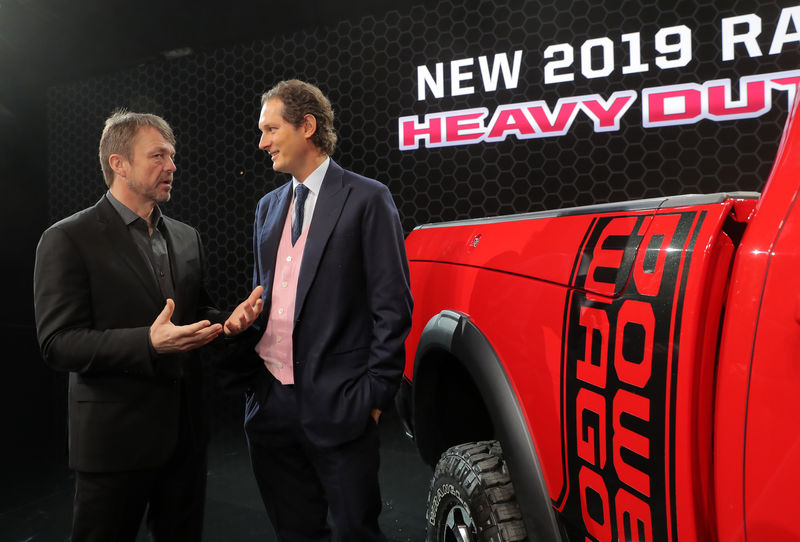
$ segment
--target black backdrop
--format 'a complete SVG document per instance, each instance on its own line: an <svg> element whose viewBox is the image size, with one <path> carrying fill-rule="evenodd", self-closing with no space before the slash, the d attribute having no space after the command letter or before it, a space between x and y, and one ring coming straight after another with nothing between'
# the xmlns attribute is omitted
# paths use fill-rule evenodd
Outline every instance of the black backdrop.
<svg viewBox="0 0 800 542"><path fill-rule="evenodd" d="M594 93L607 98L612 92L731 77L735 97L740 76L800 68L797 41L775 55L765 54L781 10L792 2L702 2L623 2L616 8L581 0L573 2L446 2L344 22L252 43L145 65L106 76L51 88L48 94L48 154L50 219L55 220L93 203L105 191L95 153L103 120L116 106L161 114L172 123L178 140L177 181L166 213L195 225L203 234L211 259L213 292L221 302L231 303L248 290L251 261L251 218L259 196L287 180L272 171L264 153L257 148L259 95L280 79L296 77L317 83L333 102L340 142L334 157L341 165L385 182L395 197L406 231L421 223L675 194L760 189L770 170L786 115L786 92L773 92L773 107L759 118L716 122L707 120L681 126L643 128L640 97L623 117L618 131L595 132L590 118L579 114L566 135L521 141L512 135L498 143L398 150L398 117L484 106L491 112L498 105L544 99L552 108L558 99ZM518 88L417 101L417 66L516 50L525 51ZM578 49L583 40L603 36L615 39L617 62L611 76L589 80L577 74L573 83L543 84L545 46L566 41ZM720 61L720 19L754 12L762 19L761 58L749 58L740 45L736 61ZM653 65L653 36L660 29L681 24L692 28L693 60L684 68L660 70ZM649 72L619 75L626 51L617 36L633 31L641 33L643 61L650 61Z"/></svg>
<svg viewBox="0 0 800 542"><path fill-rule="evenodd" d="M253 211L259 197L288 179L272 171L265 154L257 148L259 95L282 78L300 78L318 84L334 103L340 143L333 158L343 166L386 183L395 197L406 232L421 223L676 194L760 189L769 173L787 113L785 92L773 92L773 107L761 117L742 120L710 121L656 128L642 127L641 89L731 77L736 97L740 77L798 68L798 42L785 45L779 54L766 54L782 9L793 5L785 1L622 1L618 7L586 0L533 2L492 0L465 2L442 1L272 37L266 24L264 40L157 62L95 78L50 88L47 97L48 198L50 223L94 203L105 191L96 156L98 139L105 117L118 106L162 115L173 125L177 138L177 172L172 201L164 206L165 212L200 229L211 262L210 290L221 306L231 306L250 291ZM622 119L619 131L596 132L588 116L578 115L565 136L521 140L513 136L498 142L400 151L398 147L398 117L487 106L490 114L498 105L539 100L554 106L559 98L590 94L606 97L619 90L636 90L640 96ZM483 92L460 96L417 100L417 66L455 60L517 50L525 52L517 88ZM577 52L584 40L607 36L614 41L617 61L611 76L588 79L577 73L573 82L545 84L542 78L547 62L542 53L547 44L571 43ZM758 42L764 54L751 59L740 44L734 61L721 61L721 18L756 13L763 23ZM692 60L680 69L656 69L654 37L659 29L683 24L691 28ZM641 34L642 59L651 65L647 72L621 75L626 50L618 36L633 32ZM239 400L217 398L216 412L225 418L240 416Z"/></svg>

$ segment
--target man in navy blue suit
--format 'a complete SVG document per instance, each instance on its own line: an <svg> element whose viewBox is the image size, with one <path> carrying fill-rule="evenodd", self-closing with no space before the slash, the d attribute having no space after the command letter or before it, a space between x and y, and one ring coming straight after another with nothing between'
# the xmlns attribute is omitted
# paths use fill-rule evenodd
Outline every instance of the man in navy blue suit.
<svg viewBox="0 0 800 542"><path fill-rule="evenodd" d="M262 96L259 147L269 153L275 171L291 174L292 180L263 197L257 205L254 228L254 285L264 286L264 311L255 325L258 341L253 351L262 367L248 395L245 425L255 477L271 521L281 541L331 541L331 533L326 520L329 510L338 539L346 541L386 541L378 525L381 501L378 483L378 422L382 411L390 407L401 380L404 363L404 341L410 328L412 303L402 227L392 196L385 185L341 168L331 158L336 142L331 104L317 87L298 80L283 81Z"/></svg>

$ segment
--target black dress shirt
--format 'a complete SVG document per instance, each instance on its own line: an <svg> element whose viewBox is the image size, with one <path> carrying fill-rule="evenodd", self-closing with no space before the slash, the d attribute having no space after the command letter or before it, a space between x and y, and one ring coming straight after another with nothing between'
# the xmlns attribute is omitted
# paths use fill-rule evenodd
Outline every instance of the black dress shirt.
<svg viewBox="0 0 800 542"><path fill-rule="evenodd" d="M112 205L126 224L134 242L145 261L149 262L152 272L152 276L165 299L175 297L170 264L168 246L161 230L163 226L162 214L158 206L154 207L151 217L153 230L151 235L146 221L119 201L108 191L106 195Z"/></svg>

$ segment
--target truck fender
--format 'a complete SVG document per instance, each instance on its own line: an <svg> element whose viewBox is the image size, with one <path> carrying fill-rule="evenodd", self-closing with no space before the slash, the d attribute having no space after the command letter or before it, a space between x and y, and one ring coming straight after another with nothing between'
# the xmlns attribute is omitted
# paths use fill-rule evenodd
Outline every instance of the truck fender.
<svg viewBox="0 0 800 542"><path fill-rule="evenodd" d="M562 538L543 475L539 459L521 407L503 365L486 337L470 319L468 315L456 311L444 310L429 320L422 332L415 357L414 382L422 384L425 380L418 379L419 371L423 371L425 354L433 350L445 351L457 358L467 371L476 385L489 412L509 469L526 528L531 539L561 542ZM415 384L413 404L418 405L430 396L429 390ZM424 409L414 408L414 427L424 432L424 420L418 419Z"/></svg>

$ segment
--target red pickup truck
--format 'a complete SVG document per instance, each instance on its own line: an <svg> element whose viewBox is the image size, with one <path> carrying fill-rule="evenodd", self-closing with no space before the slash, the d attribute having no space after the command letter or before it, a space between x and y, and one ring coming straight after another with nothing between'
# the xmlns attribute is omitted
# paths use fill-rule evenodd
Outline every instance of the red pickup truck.
<svg viewBox="0 0 800 542"><path fill-rule="evenodd" d="M420 226L406 240L415 303L412 329L407 342L407 363L397 407L424 460L435 468L427 505L429 541L623 541L739 542L800 540L800 522L794 516L800 503L800 258L800 123L794 106L774 166L762 192L689 195Z"/></svg>

